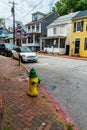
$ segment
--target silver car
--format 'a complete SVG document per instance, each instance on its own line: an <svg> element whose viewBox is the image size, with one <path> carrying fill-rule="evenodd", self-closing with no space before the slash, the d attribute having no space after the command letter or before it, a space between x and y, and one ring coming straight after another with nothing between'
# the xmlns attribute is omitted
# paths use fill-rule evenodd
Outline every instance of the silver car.
<svg viewBox="0 0 87 130"><path fill-rule="evenodd" d="M37 62L38 61L38 57L37 57L36 53L32 52L32 51L29 47L25 47L21 46L19 47L15 47L12 51L12 57L16 59L19 59L20 57L21 62Z"/></svg>

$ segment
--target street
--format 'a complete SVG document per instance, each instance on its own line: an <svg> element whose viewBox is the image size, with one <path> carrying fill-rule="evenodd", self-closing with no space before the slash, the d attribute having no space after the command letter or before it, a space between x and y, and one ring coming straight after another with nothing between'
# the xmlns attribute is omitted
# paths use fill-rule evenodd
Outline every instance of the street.
<svg viewBox="0 0 87 130"><path fill-rule="evenodd" d="M58 104L60 104L62 108L66 111L74 121L80 130L87 130L87 61L77 60L73 59L69 59L58 57L54 57L50 56L38 55L39 59L38 63L29 63L25 64L29 69L33 68L36 69L37 72L41 80L41 84L55 100Z"/></svg>

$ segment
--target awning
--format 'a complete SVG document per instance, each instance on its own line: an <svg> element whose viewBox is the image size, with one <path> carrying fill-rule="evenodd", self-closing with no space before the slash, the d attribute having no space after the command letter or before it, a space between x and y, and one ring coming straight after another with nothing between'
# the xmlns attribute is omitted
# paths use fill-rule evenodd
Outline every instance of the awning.
<svg viewBox="0 0 87 130"><path fill-rule="evenodd" d="M7 36L5 34L1 34L0 37L1 38L5 38Z"/></svg>
<svg viewBox="0 0 87 130"><path fill-rule="evenodd" d="M42 37L40 38L44 40L47 39L55 39L60 38L65 39L67 37L65 36L50 36L46 37Z"/></svg>

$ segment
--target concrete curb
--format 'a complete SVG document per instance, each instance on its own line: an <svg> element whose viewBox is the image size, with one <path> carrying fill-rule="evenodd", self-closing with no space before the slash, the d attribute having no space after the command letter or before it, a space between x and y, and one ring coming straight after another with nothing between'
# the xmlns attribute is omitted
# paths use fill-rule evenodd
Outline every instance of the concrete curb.
<svg viewBox="0 0 87 130"><path fill-rule="evenodd" d="M55 57L62 58L72 59L79 60L87 61L87 57L82 57L74 56L62 55L55 54L47 53L49 54L43 53L38 53L37 51L38 56L39 55L51 56Z"/></svg>
<svg viewBox="0 0 87 130"><path fill-rule="evenodd" d="M0 119L2 116L2 98L0 93Z"/></svg>
<svg viewBox="0 0 87 130"><path fill-rule="evenodd" d="M43 88L45 87L40 87L40 89L48 98L52 103L53 105L56 109L57 110L61 113L63 117L66 121L67 123L73 126L74 130L78 130L78 129L74 122L69 115L64 112L64 110L60 107L61 106L57 104L53 97L49 95L49 93Z"/></svg>

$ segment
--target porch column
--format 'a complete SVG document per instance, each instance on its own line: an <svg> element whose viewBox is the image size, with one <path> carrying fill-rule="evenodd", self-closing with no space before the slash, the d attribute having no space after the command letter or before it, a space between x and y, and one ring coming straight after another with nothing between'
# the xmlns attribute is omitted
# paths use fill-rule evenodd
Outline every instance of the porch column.
<svg viewBox="0 0 87 130"><path fill-rule="evenodd" d="M60 52L60 37L58 40L58 44L59 54Z"/></svg>
<svg viewBox="0 0 87 130"><path fill-rule="evenodd" d="M35 34L33 34L33 43L35 43Z"/></svg>
<svg viewBox="0 0 87 130"><path fill-rule="evenodd" d="M40 51L42 51L42 39L40 39Z"/></svg>
<svg viewBox="0 0 87 130"><path fill-rule="evenodd" d="M28 38L26 38L26 43L28 43Z"/></svg>

